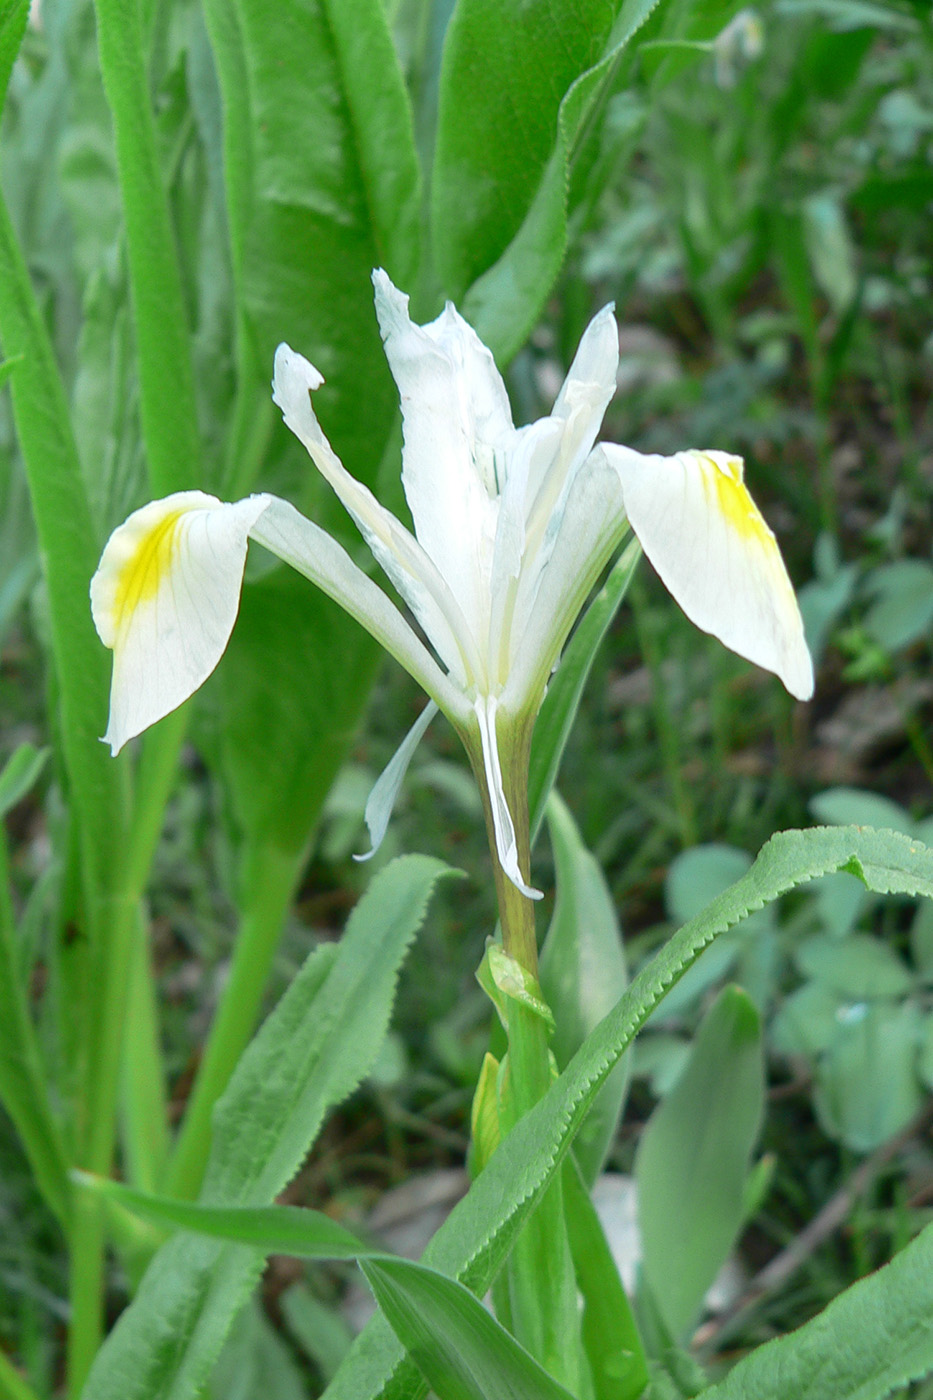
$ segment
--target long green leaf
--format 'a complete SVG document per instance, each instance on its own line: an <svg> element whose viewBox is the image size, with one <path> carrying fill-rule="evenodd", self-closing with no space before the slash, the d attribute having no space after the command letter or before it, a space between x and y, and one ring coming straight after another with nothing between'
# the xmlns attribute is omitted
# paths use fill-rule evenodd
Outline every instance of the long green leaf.
<svg viewBox="0 0 933 1400"><path fill-rule="evenodd" d="M695 1320L705 1294L733 1246L743 1220L744 1191L752 1150L759 1131L763 1109L764 1081L760 1020L752 1001L737 987L725 987L704 1018L689 1060L676 1085L655 1110L641 1138L635 1163L644 1273L666 1327L675 1339L682 1339Z"/></svg>
<svg viewBox="0 0 933 1400"><path fill-rule="evenodd" d="M553 917L542 949L540 973L543 994L554 1015L556 1028L550 1045L559 1068L563 1068L604 1015L615 1005L628 980L621 932L606 881L597 861L586 847L568 809L555 790L551 795L547 811L550 837L556 865L557 893ZM621 1062L597 1098L575 1144L575 1156L587 1185L592 1186L601 1170L623 1108L628 1083L628 1061Z"/></svg>
<svg viewBox="0 0 933 1400"><path fill-rule="evenodd" d="M568 1231L579 1288L583 1301L582 1335L593 1379L595 1400L639 1400L649 1380L647 1360L631 1307L599 1217L575 1161L571 1158L563 1167L564 1199Z"/></svg>
<svg viewBox="0 0 933 1400"><path fill-rule="evenodd" d="M841 1400L881 1400L900 1388L933 1372L933 1225L929 1225L885 1267L851 1286L810 1322L793 1333L759 1347L736 1366L725 1380L703 1391L704 1400Z"/></svg>
<svg viewBox="0 0 933 1400"><path fill-rule="evenodd" d="M515 1126L469 1191L431 1241L423 1261L462 1282L477 1294L487 1287L500 1268L520 1228L541 1197L570 1146L599 1088L654 1008L711 941L747 916L796 886L838 869L857 870L875 892L933 896L933 850L894 833L855 828L817 829L779 833L768 842L747 874L678 932L634 980L615 1007L590 1036L542 1101ZM362 1334L326 1392L329 1400L418 1399L425 1391L384 1320L376 1319Z"/></svg>
<svg viewBox="0 0 933 1400"><path fill-rule="evenodd" d="M495 264L477 268L479 275L463 300L463 313L499 359L508 360L524 342L538 318L562 264L567 242L568 185L574 153L633 38L660 0L625 0L604 46L591 53L590 66L580 71L560 103L556 126L556 143L544 168L523 221ZM566 26L572 32L578 27L575 13ZM559 10L570 10L570 5L560 5Z"/></svg>
<svg viewBox="0 0 933 1400"><path fill-rule="evenodd" d="M432 191L432 230L437 267L450 294L457 297L500 256L521 225L534 198L553 149L560 103L573 82L601 58L618 5L599 0L582 0L573 6L564 0L545 0L531 6L518 0L459 0L447 31L440 80L439 106Z"/></svg>
<svg viewBox="0 0 933 1400"><path fill-rule="evenodd" d="M440 1400L573 1400L568 1391L558 1383L529 1355L466 1288L441 1274L405 1259L363 1260L362 1268L387 1319Z"/></svg>
<svg viewBox="0 0 933 1400"><path fill-rule="evenodd" d="M152 489L159 496L198 484L200 448L189 333L177 255L159 159L146 68L140 0L95 0L101 69L114 123L123 212L126 228L139 369L141 415Z"/></svg>
<svg viewBox="0 0 933 1400"><path fill-rule="evenodd" d="M544 818L547 800L556 776L596 654L624 598L641 554L639 543L633 539L620 556L574 632L551 682L535 724L529 774L529 807L531 818L531 837L534 842Z"/></svg>
<svg viewBox="0 0 933 1400"><path fill-rule="evenodd" d="M6 836L0 829L0 1100L17 1129L37 1184L45 1200L62 1225L67 1225L69 1209L66 1157L60 1131L52 1108L42 1056L30 1013L20 961L10 894Z"/></svg>
<svg viewBox="0 0 933 1400"><path fill-rule="evenodd" d="M410 856L395 861L379 874L351 916L340 946L328 945L312 955L244 1055L215 1113L213 1147L202 1197L205 1206L267 1206L299 1168L328 1108L351 1092L369 1068L387 1029L399 966L424 915L430 893L446 867L426 857ZM157 1394L177 1400L196 1396L261 1268L262 1256L253 1248L179 1236L162 1248L150 1267L135 1298L100 1351L84 1391L87 1400L150 1400Z"/></svg>
<svg viewBox="0 0 933 1400"><path fill-rule="evenodd" d="M407 98L381 0L304 0L299 13L272 0L206 0L205 12L223 97L227 200L238 305L242 313L238 354L245 438L258 403L269 417L268 390L275 347L283 339L313 360L329 382L318 398L321 418L334 445L353 474L372 483L395 415L396 399L373 314L370 272L382 262L403 288L411 285L418 267L419 175ZM238 473L233 480L238 494L252 486L252 478ZM296 445L293 460L304 462Z"/></svg>
<svg viewBox="0 0 933 1400"><path fill-rule="evenodd" d="M358 1237L321 1212L289 1206L243 1207L206 1206L150 1194L108 1179L76 1171L73 1176L82 1186L165 1228L203 1234L212 1238L256 1247L264 1254L282 1254L311 1259L354 1259L369 1253L383 1253L368 1248Z"/></svg>

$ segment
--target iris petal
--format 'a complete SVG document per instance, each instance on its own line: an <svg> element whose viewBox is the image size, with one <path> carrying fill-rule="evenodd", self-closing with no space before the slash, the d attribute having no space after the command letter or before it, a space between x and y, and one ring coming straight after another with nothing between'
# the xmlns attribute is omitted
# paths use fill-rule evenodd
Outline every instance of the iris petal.
<svg viewBox="0 0 933 1400"><path fill-rule="evenodd" d="M776 541L744 485L742 459L719 452L681 452L672 457L644 455L623 447L603 443L600 450L619 474L627 516L653 566L689 618L738 654L778 675L792 695L805 701L813 693L813 672L798 605Z"/></svg>

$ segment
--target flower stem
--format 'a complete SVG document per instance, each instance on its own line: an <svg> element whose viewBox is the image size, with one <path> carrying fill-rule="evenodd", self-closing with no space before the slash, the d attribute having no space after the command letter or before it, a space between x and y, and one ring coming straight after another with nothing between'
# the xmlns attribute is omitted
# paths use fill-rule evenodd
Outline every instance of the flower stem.
<svg viewBox="0 0 933 1400"><path fill-rule="evenodd" d="M508 1266L509 1319L516 1336L556 1379L578 1392L582 1357L576 1301L576 1287L564 1216L561 1181L558 1175L513 1247ZM552 1080L547 1024L539 1013L513 997L507 1001L508 1092L502 1128L507 1131L544 1096ZM481 758L468 746L483 798L498 899L503 950L538 982L538 957L533 903L507 878L498 861L492 811ZM498 735L503 787L515 831L520 869L527 883L530 865L528 785L531 724L515 725L510 732L499 715Z"/></svg>

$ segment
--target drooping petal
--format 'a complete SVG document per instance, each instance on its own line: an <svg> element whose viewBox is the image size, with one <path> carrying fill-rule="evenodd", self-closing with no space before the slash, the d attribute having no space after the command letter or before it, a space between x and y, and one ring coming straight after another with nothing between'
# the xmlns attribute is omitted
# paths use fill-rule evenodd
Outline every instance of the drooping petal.
<svg viewBox="0 0 933 1400"><path fill-rule="evenodd" d="M490 352L450 303L435 321L422 327L411 322L407 300L381 270L373 274L376 310L389 364L400 392L404 435L402 480L418 539L450 585L479 640L488 608L488 560L495 531L497 500L514 431L506 391Z"/></svg>
<svg viewBox="0 0 933 1400"><path fill-rule="evenodd" d="M353 857L358 861L366 861L376 854L385 836L398 794L412 758L431 721L438 712L438 706L431 700L424 708L373 787L365 806L364 819L370 835L371 850Z"/></svg>
<svg viewBox="0 0 933 1400"><path fill-rule="evenodd" d="M477 697L474 707L480 733L487 789L491 806L497 852L502 870L511 882L527 897L533 899L542 899L542 892L530 887L522 876L518 860L517 841L513 823L504 791L498 748L496 717L498 705L496 697L489 695Z"/></svg>
<svg viewBox="0 0 933 1400"><path fill-rule="evenodd" d="M104 738L115 755L129 739L172 711L197 690L215 668L225 650L237 613L250 529L268 506L270 497L257 494L231 506L199 491L178 492L137 510L111 535L91 584L92 614L102 642L114 651L109 724Z"/></svg>
<svg viewBox="0 0 933 1400"><path fill-rule="evenodd" d="M481 667L479 654L459 604L437 566L399 521L375 499L371 492L344 468L324 434L314 412L310 394L324 382L318 371L304 358L284 343L276 349L273 384L273 400L282 411L285 424L295 433L354 520L381 567L417 617L437 651L451 671L462 681Z"/></svg>
<svg viewBox="0 0 933 1400"><path fill-rule="evenodd" d="M627 448L604 443L601 449L620 477L627 516L645 551L663 581L690 619L738 654L777 674L794 697L807 700L813 693L813 672L798 605L775 539L744 485L742 459L720 452L682 452L670 457L640 454Z"/></svg>

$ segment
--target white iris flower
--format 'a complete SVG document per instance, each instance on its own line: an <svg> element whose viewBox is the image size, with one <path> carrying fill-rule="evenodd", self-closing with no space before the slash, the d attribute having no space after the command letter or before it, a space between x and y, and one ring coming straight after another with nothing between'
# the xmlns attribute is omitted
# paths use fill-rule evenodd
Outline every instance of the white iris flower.
<svg viewBox="0 0 933 1400"><path fill-rule="evenodd" d="M322 375L285 344L276 353L272 398L354 520L373 554L417 621L433 652L386 595L331 537L279 498L262 493L229 505L198 491L180 492L137 510L109 539L90 588L94 619L102 641L115 652L107 741L114 751L188 698L216 668L234 626L249 539L256 541L304 574L355 617L415 678L432 699L375 790L366 815L376 845L412 751L437 707L446 714L482 763L503 871L526 894L533 895L522 872L500 767L500 735L533 722L569 631L601 572L631 528L667 586L692 620L735 651L779 675L791 693L804 700L813 692L812 670L797 604L775 540L743 485L741 460L716 451L650 456L595 440L616 384L619 340L611 306L590 322L550 416L516 430L505 389L490 352L451 304L426 327L411 323L407 298L378 270L374 275L376 311L390 366L399 389L404 427L402 481L415 528L413 534L344 469L320 428L311 401Z"/></svg>

